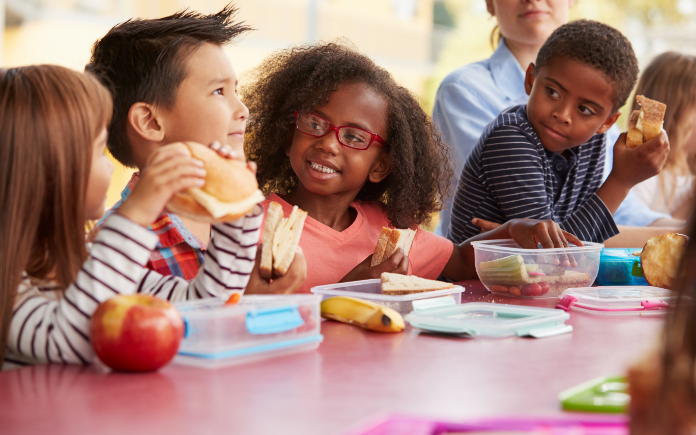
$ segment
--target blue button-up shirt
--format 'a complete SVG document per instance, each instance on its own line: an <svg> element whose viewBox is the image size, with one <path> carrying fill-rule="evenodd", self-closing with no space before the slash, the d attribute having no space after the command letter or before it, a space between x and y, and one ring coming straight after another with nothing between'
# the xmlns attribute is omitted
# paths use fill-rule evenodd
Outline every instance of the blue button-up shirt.
<svg viewBox="0 0 696 435"><path fill-rule="evenodd" d="M452 197L456 191L458 182L467 159L487 125L496 118L499 113L509 107L527 103L528 99L524 85L525 72L506 45L503 38L491 57L482 61L466 65L450 73L442 82L437 92L433 115L433 119L446 141L451 144L453 161L455 171L451 186L451 195L440 213L440 220L436 232L440 235L446 234L451 221ZM615 222L620 225L646 226L661 218L669 218L669 215L656 212L639 202L631 191L614 215ZM613 158L613 146L619 135L619 130L615 125L607 134L607 148L604 177L605 180L612 168Z"/></svg>

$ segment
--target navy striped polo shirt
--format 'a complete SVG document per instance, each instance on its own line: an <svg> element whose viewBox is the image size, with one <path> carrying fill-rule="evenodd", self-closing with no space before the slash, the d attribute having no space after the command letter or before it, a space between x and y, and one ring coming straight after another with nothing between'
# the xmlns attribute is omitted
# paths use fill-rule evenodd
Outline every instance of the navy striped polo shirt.
<svg viewBox="0 0 696 435"><path fill-rule="evenodd" d="M448 233L448 238L457 244L480 233L480 228L471 223L472 218L480 218L501 224L514 218L550 219L558 223L562 229L571 233L583 241L601 242L619 233L611 214L603 202L596 194L602 183L605 147L605 134L596 134L587 142L569 150L566 157L546 150L528 121L525 104L505 109L485 129L462 171L454 201L451 224Z"/></svg>

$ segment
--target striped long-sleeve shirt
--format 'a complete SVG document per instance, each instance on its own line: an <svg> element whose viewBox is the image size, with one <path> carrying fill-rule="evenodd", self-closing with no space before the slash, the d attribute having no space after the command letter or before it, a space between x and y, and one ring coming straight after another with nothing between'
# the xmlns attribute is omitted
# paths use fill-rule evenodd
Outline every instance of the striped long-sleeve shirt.
<svg viewBox="0 0 696 435"><path fill-rule="evenodd" d="M242 290L246 287L254 262L263 214L262 208L258 204L250 214L234 222L213 225L211 239L204 264L192 282L175 276L163 276L144 267L159 239L154 233L118 214L113 214L107 218L91 246L89 256L79 271L76 280L63 292L53 283L37 283L25 275L18 290L13 311L3 369L35 363L49 362L83 364L91 363L95 355L89 337L90 321L93 313L101 302L120 294L147 293L173 302L214 297L226 298L235 290Z"/></svg>
<svg viewBox="0 0 696 435"><path fill-rule="evenodd" d="M517 218L550 219L556 222L565 230L585 241L601 242L619 233L610 212L596 193L601 185L604 165L605 134L594 135L588 142L568 150L568 160L546 150L528 121L526 113L526 105L512 107L501 112L495 120L487 126L469 158L461 175L454 202L452 217L448 238L454 242L459 243L479 233L481 229L470 223L474 217L498 223Z"/></svg>

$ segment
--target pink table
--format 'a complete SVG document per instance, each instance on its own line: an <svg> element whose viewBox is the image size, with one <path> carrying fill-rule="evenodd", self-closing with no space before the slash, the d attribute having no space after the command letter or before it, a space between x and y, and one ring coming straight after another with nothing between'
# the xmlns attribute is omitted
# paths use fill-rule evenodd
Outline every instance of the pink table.
<svg viewBox="0 0 696 435"><path fill-rule="evenodd" d="M549 338L472 339L422 334L410 329L400 334L380 334L333 322L322 323L325 342L315 351L213 371L172 365L156 373L142 374L107 373L96 367L45 365L0 373L0 433L101 434L298 434L338 434L379 414L391 412L455 420L493 416L562 416L557 399L558 392L597 376L619 374L654 343L661 329L662 317L603 317L571 312L573 333ZM477 280L464 283L467 288L465 300L552 306L556 300L525 300L491 297Z"/></svg>

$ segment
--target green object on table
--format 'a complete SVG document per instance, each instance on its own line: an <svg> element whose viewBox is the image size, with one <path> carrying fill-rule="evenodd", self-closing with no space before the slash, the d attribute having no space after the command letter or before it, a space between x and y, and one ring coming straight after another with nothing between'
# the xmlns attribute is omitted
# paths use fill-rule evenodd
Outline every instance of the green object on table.
<svg viewBox="0 0 696 435"><path fill-rule="evenodd" d="M627 412L630 398L627 391L628 385L624 377L600 377L568 389L559 394L559 399L564 410L574 411L591 412L624 413Z"/></svg>
<svg viewBox="0 0 696 435"><path fill-rule="evenodd" d="M644 276L641 265L640 261L636 260L633 265L632 270L632 276L644 278Z"/></svg>

